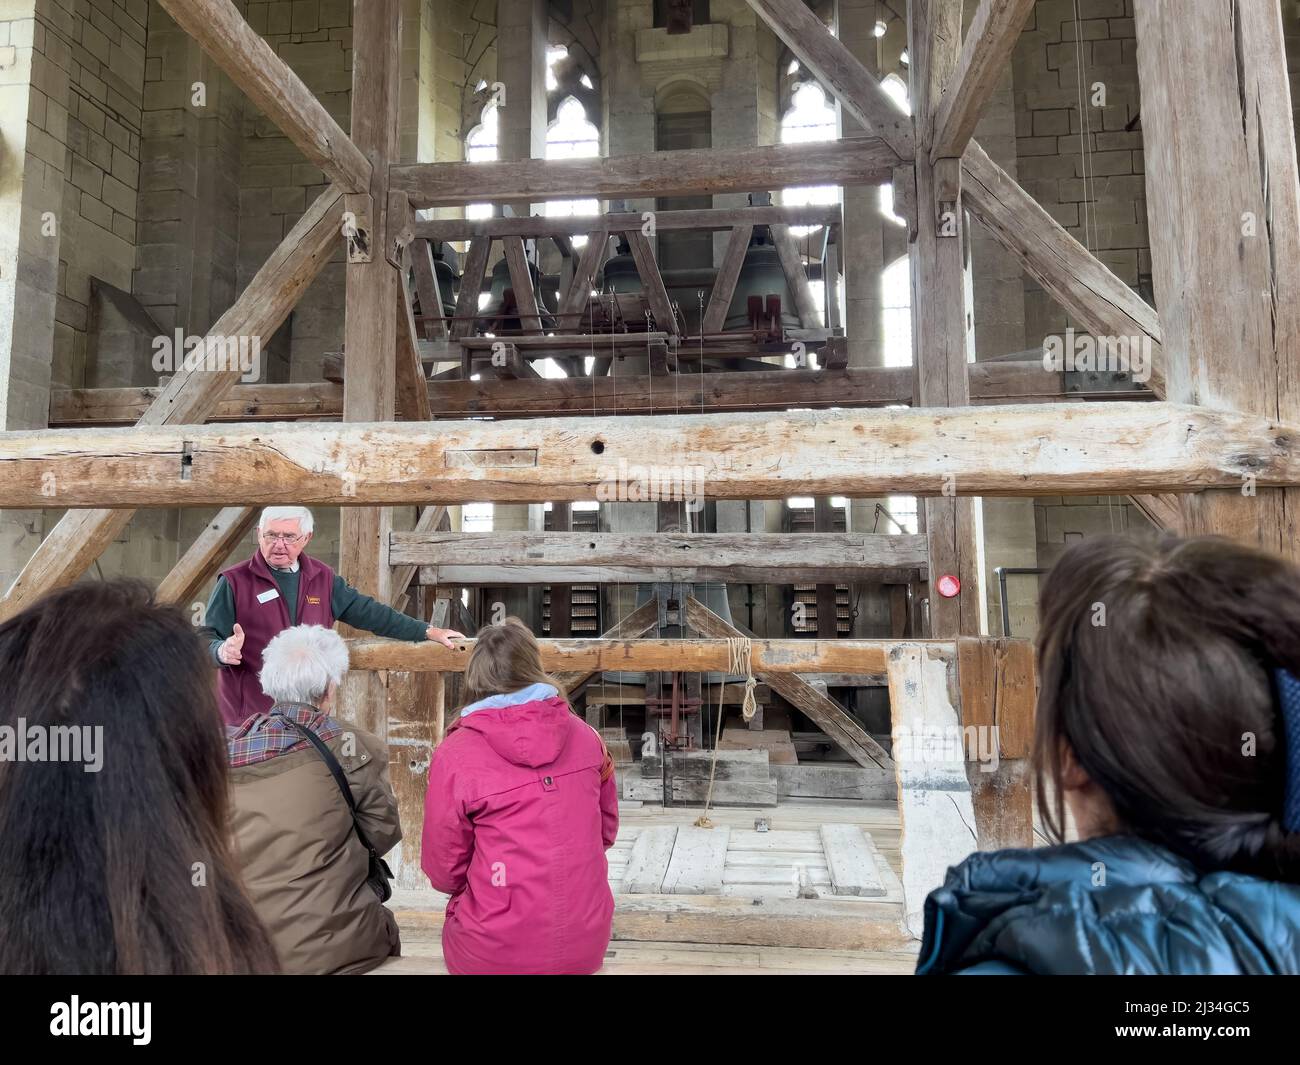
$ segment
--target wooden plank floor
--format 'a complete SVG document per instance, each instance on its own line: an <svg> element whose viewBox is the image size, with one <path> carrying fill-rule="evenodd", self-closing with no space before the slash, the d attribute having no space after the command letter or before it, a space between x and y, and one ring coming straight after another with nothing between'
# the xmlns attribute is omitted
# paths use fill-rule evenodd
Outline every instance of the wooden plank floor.
<svg viewBox="0 0 1300 1065"><path fill-rule="evenodd" d="M914 970L918 945L901 930L900 904L892 890L888 899L838 898L799 899L766 894L760 900L724 895L693 896L616 894L615 934L600 974L792 974L796 973L909 974ZM870 833L877 855L891 867L886 880L896 884L900 872L898 812L893 802L828 803L815 800L785 800L778 807L715 809L708 814L715 825L729 827L733 836L745 840L744 848L770 847L769 854L782 854L786 844L814 837L822 824L852 824ZM398 891L391 903L402 931L404 957L387 962L376 974L445 974L440 943L441 921L445 897L431 891ZM618 882L636 837L645 829L691 826L700 809L626 803L620 805L621 841L611 852L611 881ZM732 851L728 857L729 878L746 858ZM770 832L754 833L755 818L768 819ZM846 944L871 949L842 949Z"/></svg>

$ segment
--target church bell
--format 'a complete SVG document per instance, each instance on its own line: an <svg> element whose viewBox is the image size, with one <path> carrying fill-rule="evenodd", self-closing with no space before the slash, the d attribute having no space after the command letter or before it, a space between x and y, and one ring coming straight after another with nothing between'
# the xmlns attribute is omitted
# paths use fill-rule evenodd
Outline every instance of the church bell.
<svg viewBox="0 0 1300 1065"><path fill-rule="evenodd" d="M795 303L776 249L767 226L756 226L741 267L736 286L723 327L725 332L742 332L747 330L779 336L783 329L797 329L803 325L795 310Z"/></svg>

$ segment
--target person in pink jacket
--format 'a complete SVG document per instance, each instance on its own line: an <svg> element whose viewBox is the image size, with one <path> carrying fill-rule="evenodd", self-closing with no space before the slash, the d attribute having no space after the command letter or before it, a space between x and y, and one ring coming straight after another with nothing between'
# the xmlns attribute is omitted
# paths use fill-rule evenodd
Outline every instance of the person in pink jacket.
<svg viewBox="0 0 1300 1065"><path fill-rule="evenodd" d="M605 851L614 843L618 827L617 788L612 761L599 734L574 713L555 682L542 671L538 643L525 625L514 617L480 631L465 672L468 702L431 758L420 864L435 889L450 894L442 936L445 962L452 974L593 974L601 967L611 933L613 909Z"/></svg>

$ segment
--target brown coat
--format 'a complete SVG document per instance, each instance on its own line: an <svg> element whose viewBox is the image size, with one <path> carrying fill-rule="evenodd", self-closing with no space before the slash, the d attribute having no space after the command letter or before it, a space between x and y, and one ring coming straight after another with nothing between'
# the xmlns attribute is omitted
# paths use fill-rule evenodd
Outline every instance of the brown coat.
<svg viewBox="0 0 1300 1065"><path fill-rule="evenodd" d="M313 747L231 769L233 830L247 890L276 947L284 972L295 974L348 974L365 972L401 951L395 919L367 883L368 855L355 834L351 815L332 775ZM345 732L326 741L349 780L363 830L381 855L402 839L396 801L390 782L386 747L373 735L343 724Z"/></svg>

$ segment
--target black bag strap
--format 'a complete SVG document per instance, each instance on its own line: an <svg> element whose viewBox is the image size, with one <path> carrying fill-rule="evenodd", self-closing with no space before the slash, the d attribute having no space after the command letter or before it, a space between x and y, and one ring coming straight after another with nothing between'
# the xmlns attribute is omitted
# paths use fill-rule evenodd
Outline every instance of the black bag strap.
<svg viewBox="0 0 1300 1065"><path fill-rule="evenodd" d="M374 858L379 858L378 854L361 827L358 819L356 805L349 785L340 764L321 738L312 731L289 717L281 715L285 721L311 742L333 777L348 806L352 818L354 830L360 842Z"/></svg>

